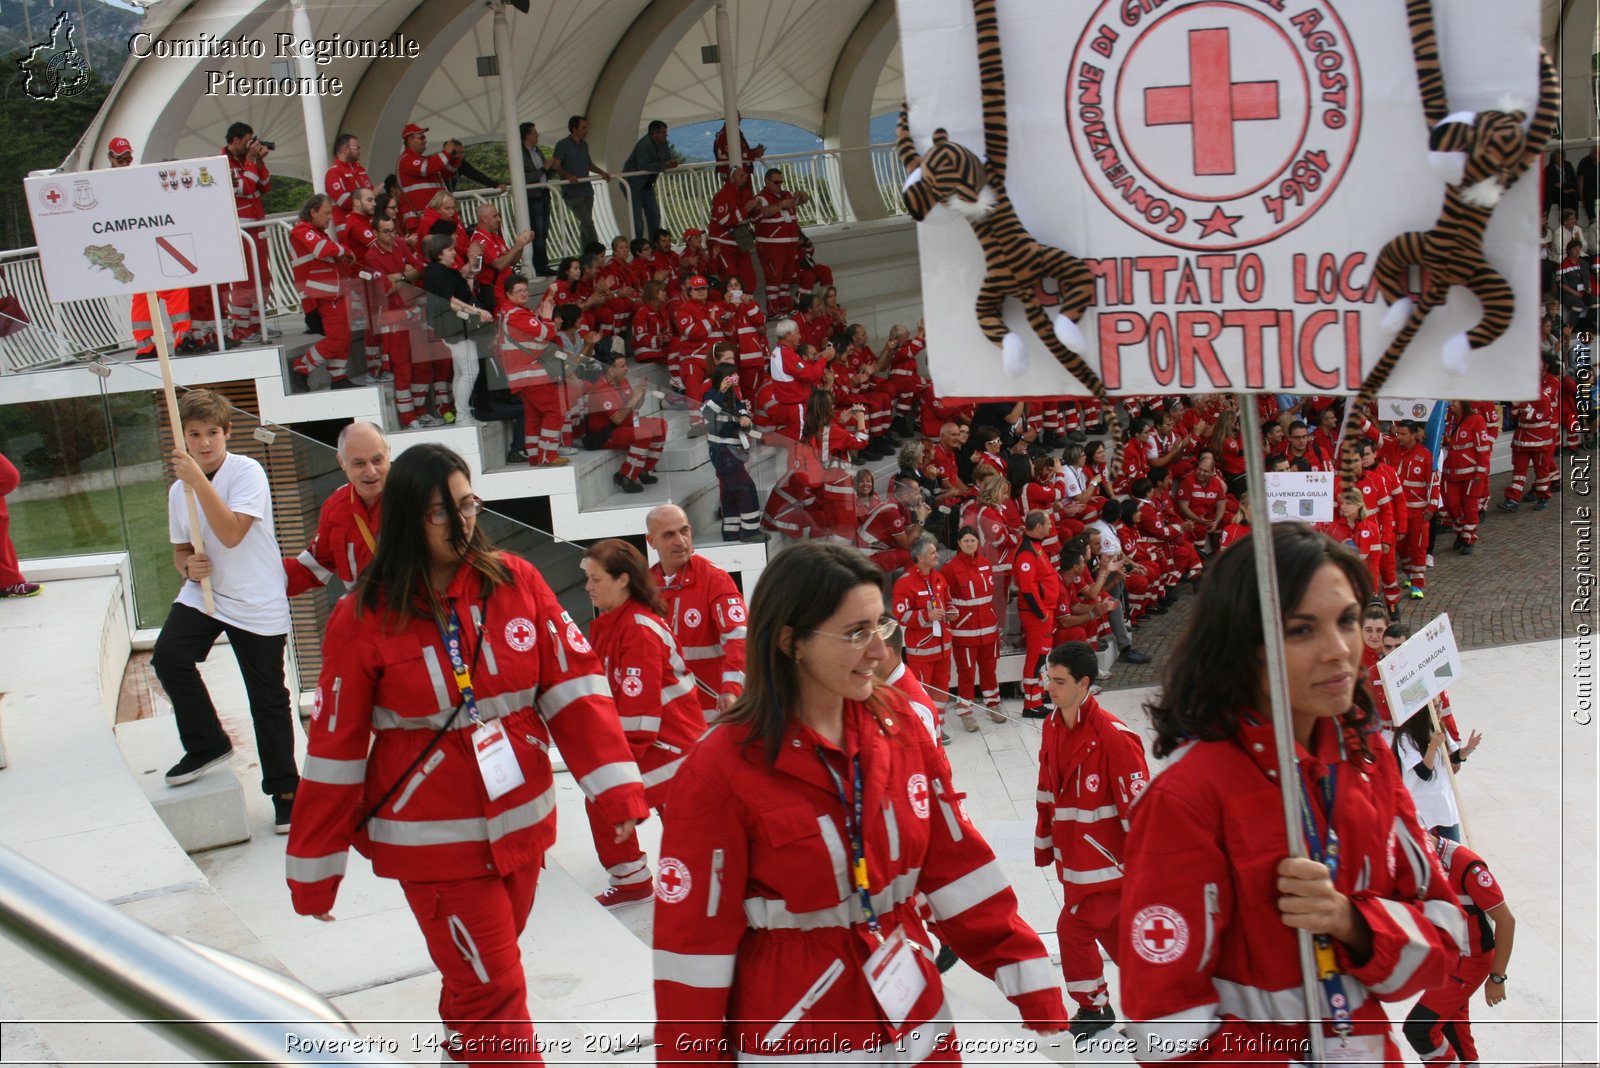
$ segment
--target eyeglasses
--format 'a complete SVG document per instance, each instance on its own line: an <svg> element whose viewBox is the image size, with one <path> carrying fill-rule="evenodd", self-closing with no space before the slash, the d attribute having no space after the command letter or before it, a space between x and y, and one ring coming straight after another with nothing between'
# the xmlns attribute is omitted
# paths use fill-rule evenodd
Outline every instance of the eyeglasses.
<svg viewBox="0 0 1600 1068"><path fill-rule="evenodd" d="M424 517L428 523L439 526L448 525L450 513L453 509L462 519L469 519L474 517L484 510L485 503L482 498L475 496L453 508L442 505L432 507L424 513Z"/></svg>
<svg viewBox="0 0 1600 1068"><path fill-rule="evenodd" d="M818 630L812 630L812 634L831 637L845 642L855 649L865 649L870 643L874 635L887 642L895 635L900 625L896 619L884 617L874 626L864 624L844 634Z"/></svg>

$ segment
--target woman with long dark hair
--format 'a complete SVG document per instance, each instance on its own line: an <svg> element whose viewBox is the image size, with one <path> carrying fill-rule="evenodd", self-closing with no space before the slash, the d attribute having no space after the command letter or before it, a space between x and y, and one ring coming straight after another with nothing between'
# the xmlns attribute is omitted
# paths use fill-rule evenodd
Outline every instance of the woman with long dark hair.
<svg viewBox="0 0 1600 1068"><path fill-rule="evenodd" d="M587 641L532 564L496 550L476 523L483 504L473 493L466 462L443 445L410 447L392 463L385 486L383 523L375 553L352 595L338 602L330 622L288 847L287 874L294 910L328 922L351 845L370 860L375 874L399 880L442 978L439 1012L460 1050L500 1050L502 1059L534 1046L518 940L529 916L543 857L554 841L556 798L548 751L554 740L578 782L620 838L648 813L643 786L612 704L602 670ZM461 1056L474 1064L494 1057Z"/></svg>
<svg viewBox="0 0 1600 1068"><path fill-rule="evenodd" d="M1370 747L1375 707L1361 680L1360 611L1372 594L1367 570L1351 549L1300 523L1271 525L1299 782L1295 784L1310 858L1288 858L1263 645L1263 626L1249 537L1217 557L1172 655L1158 696L1146 706L1156 731L1154 755L1173 758L1135 805L1123 866L1121 991L1137 1058L1165 1062L1175 1040L1192 1059L1234 1058L1240 1049L1275 1063L1309 1060L1311 1052L1295 929L1311 932L1328 976L1317 987L1328 1047L1352 1061L1400 1064L1380 1002L1403 1000L1443 982L1466 943L1463 917L1437 868L1391 756Z"/></svg>
<svg viewBox="0 0 1600 1068"><path fill-rule="evenodd" d="M641 773L650 807L660 811L675 772L706 725L692 676L664 619L667 611L657 584L638 548L621 539L606 539L589 548L580 563L586 577L585 589L599 614L590 626L590 637L604 668L627 742ZM619 839L602 809L591 803L585 805L596 850L611 880L596 900L608 910L650 899L654 888L647 859L634 831Z"/></svg>
<svg viewBox="0 0 1600 1068"><path fill-rule="evenodd" d="M849 1049L852 1063L909 1063L960 1059L934 954L913 897L924 892L945 939L968 965L996 982L1032 1029L1055 1032L1067 1026L1059 979L1038 936L1018 917L1015 894L942 769L939 749L901 694L873 678L896 624L884 614L883 573L854 549L814 541L783 551L768 565L750 603L745 692L685 760L666 811L654 928L657 1057L662 1061L719 1060L753 1054L808 1063L820 1051ZM888 970L905 981L876 998L868 974Z"/></svg>

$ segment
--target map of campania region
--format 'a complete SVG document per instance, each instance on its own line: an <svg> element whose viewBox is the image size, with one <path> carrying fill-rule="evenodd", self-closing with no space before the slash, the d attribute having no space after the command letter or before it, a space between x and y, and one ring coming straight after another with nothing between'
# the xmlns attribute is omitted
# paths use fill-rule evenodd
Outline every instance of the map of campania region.
<svg viewBox="0 0 1600 1068"><path fill-rule="evenodd" d="M124 254L113 244L85 246L84 255L93 268L111 271L117 282L126 283L133 281L135 274L126 267Z"/></svg>

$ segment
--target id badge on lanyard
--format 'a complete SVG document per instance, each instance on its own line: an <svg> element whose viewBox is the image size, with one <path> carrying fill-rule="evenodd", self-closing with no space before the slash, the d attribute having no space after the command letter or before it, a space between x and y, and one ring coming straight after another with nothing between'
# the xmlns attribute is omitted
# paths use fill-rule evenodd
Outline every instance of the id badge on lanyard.
<svg viewBox="0 0 1600 1068"><path fill-rule="evenodd" d="M499 721L483 721L478 710L469 668L462 654L462 642L459 615L452 604L448 624L440 622L440 631L467 714L474 726L471 737L473 752L489 800L496 800L524 783L524 776L503 726ZM481 628L478 639L480 651L486 638Z"/></svg>
<svg viewBox="0 0 1600 1068"><path fill-rule="evenodd" d="M1374 1038L1378 1044L1376 1063L1383 1063L1382 1038L1377 1036L1353 1037L1353 1022L1344 983L1345 976L1338 971L1331 937L1317 934L1314 938L1314 954L1327 1012L1338 1049L1351 1055L1347 1058L1335 1058L1333 1043L1328 1050L1329 1060L1346 1060L1350 1063L1366 1063L1369 1059L1366 1048ZM1329 768L1321 781L1321 793L1324 803L1323 811L1327 828L1326 840L1318 833L1311 794L1306 782L1304 766L1300 770L1301 812L1305 837L1310 857L1328 868L1330 879L1336 879L1342 860L1339 838L1334 823L1337 769Z"/></svg>
<svg viewBox="0 0 1600 1068"><path fill-rule="evenodd" d="M869 873L864 847L863 789L859 755L851 759L855 794L853 804L846 796L843 782L819 746L817 752L832 780L845 811L846 834L851 850L851 872L869 930L880 942L862 967L869 986L897 1039L902 1026L926 987L927 980L903 928L896 928L885 937L871 901Z"/></svg>

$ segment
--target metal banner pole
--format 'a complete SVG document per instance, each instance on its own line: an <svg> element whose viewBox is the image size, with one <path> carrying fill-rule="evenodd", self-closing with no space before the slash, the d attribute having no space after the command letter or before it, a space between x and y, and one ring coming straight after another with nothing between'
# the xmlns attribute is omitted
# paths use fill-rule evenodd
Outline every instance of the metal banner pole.
<svg viewBox="0 0 1600 1068"><path fill-rule="evenodd" d="M1259 412L1254 395L1235 394L1243 425L1247 491L1251 504L1252 526L1251 542L1257 576L1268 691L1277 750L1277 777L1282 800L1289 856L1296 858L1308 857L1300 822L1299 774L1282 640L1282 622L1270 517L1265 491L1263 443ZM1313 1065L1326 1063L1326 1044L1322 1026L1323 1017L1311 933L1300 928L1296 935Z"/></svg>
<svg viewBox="0 0 1600 1068"><path fill-rule="evenodd" d="M179 410L171 368L168 338L162 316L157 312L159 296L155 291L145 295L152 312L151 319L163 383L164 396L176 446L188 450ZM186 484L184 488L189 520L190 540L197 554L204 554L205 546L195 492ZM210 579L206 577L199 580L206 613L214 616L215 608Z"/></svg>

